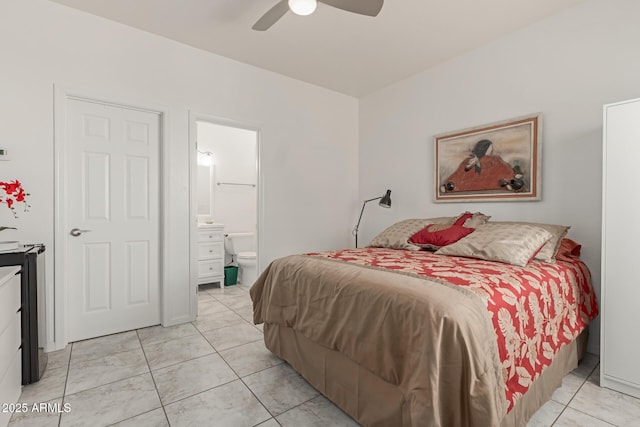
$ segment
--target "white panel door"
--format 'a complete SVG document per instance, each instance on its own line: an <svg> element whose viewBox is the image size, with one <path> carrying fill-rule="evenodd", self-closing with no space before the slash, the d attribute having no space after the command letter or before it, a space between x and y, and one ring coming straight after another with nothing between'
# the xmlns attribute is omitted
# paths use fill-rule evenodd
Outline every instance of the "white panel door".
<svg viewBox="0 0 640 427"><path fill-rule="evenodd" d="M75 341L152 325L160 323L159 283L159 114L76 99L68 99L66 167L67 171L66 212L68 228L67 241L68 300L69 330L69 341Z"/></svg>

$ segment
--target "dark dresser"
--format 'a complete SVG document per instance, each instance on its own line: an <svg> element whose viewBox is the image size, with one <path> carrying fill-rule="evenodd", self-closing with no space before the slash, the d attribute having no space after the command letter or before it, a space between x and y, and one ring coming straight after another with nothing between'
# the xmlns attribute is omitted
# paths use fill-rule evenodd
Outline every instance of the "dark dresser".
<svg viewBox="0 0 640 427"><path fill-rule="evenodd" d="M39 380L46 366L47 357L43 350L45 311L44 296L45 289L44 258L45 246L40 244L25 245L14 251L0 252L0 266L21 266L21 326L22 348L22 385L30 384Z"/></svg>

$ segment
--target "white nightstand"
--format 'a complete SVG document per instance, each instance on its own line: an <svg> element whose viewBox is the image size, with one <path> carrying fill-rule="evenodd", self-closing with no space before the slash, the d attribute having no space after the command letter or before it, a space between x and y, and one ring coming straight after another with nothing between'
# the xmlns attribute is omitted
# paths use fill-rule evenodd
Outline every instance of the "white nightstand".
<svg viewBox="0 0 640 427"><path fill-rule="evenodd" d="M198 285L219 282L222 289L224 286L224 235L223 237L224 228L224 224L198 224L198 250L197 254L198 272Z"/></svg>
<svg viewBox="0 0 640 427"><path fill-rule="evenodd" d="M21 306L20 266L15 266L9 267L0 267L0 403L10 405L18 401L21 393L21 374L22 370L21 343L21 314L19 310ZM0 426L5 427L11 418L11 410L0 411Z"/></svg>

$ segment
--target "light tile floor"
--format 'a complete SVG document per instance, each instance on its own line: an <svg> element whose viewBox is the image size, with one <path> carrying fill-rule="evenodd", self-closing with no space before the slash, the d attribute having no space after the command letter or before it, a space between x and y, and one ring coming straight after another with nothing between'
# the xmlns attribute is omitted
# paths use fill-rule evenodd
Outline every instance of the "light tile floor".
<svg viewBox="0 0 640 427"><path fill-rule="evenodd" d="M247 287L238 285L221 290L216 286L201 287L199 294L199 316L195 322L168 328L156 326L75 343L60 351L49 354L48 368L40 382L24 387L20 400L30 408L32 403L50 403L49 411L15 413L10 423L10 427L35 426L105 426L110 425L140 427L181 426L265 427L288 426L297 427L358 426L354 421L320 394L286 364L265 349L262 339L262 328L252 324L251 304ZM563 378L563 385L529 422L529 427L552 426L640 426L640 400L598 386L598 358L588 354L578 368ZM71 410L65 413L65 404Z"/></svg>

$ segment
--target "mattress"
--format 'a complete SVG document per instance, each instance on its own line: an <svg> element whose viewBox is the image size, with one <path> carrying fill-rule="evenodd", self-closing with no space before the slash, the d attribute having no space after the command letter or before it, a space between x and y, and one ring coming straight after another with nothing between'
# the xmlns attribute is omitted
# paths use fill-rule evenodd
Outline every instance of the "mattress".
<svg viewBox="0 0 640 427"><path fill-rule="evenodd" d="M379 248L365 248L291 256L274 261L251 288L255 323L265 323L265 343L272 352L287 361L311 383L361 424L375 426L494 426L524 423L557 385L567 369L575 367L581 346L576 340L598 312L588 268L578 259L554 263L531 262L525 267L465 258L438 255L424 251L408 251ZM545 383L543 373L554 370L561 376Z"/></svg>

